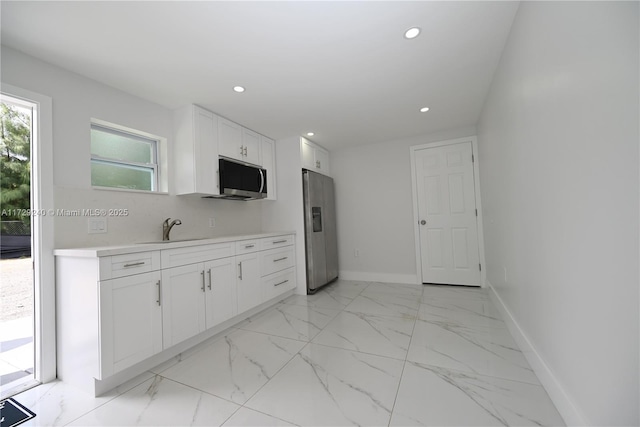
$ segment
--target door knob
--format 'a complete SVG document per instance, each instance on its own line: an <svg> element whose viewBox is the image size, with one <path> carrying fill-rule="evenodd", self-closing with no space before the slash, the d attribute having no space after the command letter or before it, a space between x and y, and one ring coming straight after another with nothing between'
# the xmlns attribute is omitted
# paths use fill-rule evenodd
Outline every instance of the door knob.
<svg viewBox="0 0 640 427"><path fill-rule="evenodd" d="M426 219L425 221L424 219L420 221L421 226L422 225L426 225Z"/></svg>

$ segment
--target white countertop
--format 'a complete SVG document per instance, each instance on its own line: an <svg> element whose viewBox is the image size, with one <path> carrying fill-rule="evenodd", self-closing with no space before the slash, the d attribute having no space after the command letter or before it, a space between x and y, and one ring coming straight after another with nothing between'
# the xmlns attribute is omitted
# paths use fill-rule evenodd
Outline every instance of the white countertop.
<svg viewBox="0 0 640 427"><path fill-rule="evenodd" d="M296 233L292 231L285 231L283 232L275 232L255 234L228 236L215 238L193 239L177 240L164 243L160 241L156 242L135 243L124 245L97 247L58 249L54 249L54 256L61 256L91 258L118 255L159 250L179 248L220 243L273 237L285 235L295 235Z"/></svg>

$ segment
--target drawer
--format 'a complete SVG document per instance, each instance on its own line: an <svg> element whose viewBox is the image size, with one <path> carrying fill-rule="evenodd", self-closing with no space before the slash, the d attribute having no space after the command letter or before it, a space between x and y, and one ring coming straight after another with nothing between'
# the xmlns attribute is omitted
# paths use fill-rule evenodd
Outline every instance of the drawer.
<svg viewBox="0 0 640 427"><path fill-rule="evenodd" d="M295 266L295 256L293 247L288 247L261 252L260 257L260 262L261 276L266 276L274 273Z"/></svg>
<svg viewBox="0 0 640 427"><path fill-rule="evenodd" d="M225 258L235 255L235 242L201 245L180 248L161 250L162 267L164 269L184 265Z"/></svg>
<svg viewBox="0 0 640 427"><path fill-rule="evenodd" d="M260 250L260 243L259 239L254 239L252 240L244 240L236 242L236 255L239 255L254 252Z"/></svg>
<svg viewBox="0 0 640 427"><path fill-rule="evenodd" d="M295 274L295 268L291 268L262 278L262 297L265 302L282 294L296 287Z"/></svg>
<svg viewBox="0 0 640 427"><path fill-rule="evenodd" d="M159 270L161 265L160 260L160 251L151 251L149 252L143 252L112 256L101 259L101 268L100 270L101 280L116 278Z"/></svg>
<svg viewBox="0 0 640 427"><path fill-rule="evenodd" d="M295 235L285 235L283 236L278 236L267 238L263 238L260 242L261 246L261 250L267 250L285 246L289 246L294 244Z"/></svg>

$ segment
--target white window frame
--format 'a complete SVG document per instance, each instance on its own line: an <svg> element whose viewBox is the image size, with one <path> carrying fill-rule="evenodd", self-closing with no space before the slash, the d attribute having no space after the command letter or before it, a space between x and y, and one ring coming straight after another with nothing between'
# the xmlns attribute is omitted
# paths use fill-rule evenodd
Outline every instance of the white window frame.
<svg viewBox="0 0 640 427"><path fill-rule="evenodd" d="M163 167L164 155L166 152L166 139L149 133L126 127L98 119L91 118L91 130L95 127L117 134L122 134L151 143L153 148L153 163L143 163L131 162L118 159L108 158L91 154L91 164L96 163L110 164L128 167L136 169L153 170L152 189L148 190L130 189L117 187L97 186L92 185L92 188L97 189L120 191L126 191L152 193L161 193L166 191L166 187Z"/></svg>

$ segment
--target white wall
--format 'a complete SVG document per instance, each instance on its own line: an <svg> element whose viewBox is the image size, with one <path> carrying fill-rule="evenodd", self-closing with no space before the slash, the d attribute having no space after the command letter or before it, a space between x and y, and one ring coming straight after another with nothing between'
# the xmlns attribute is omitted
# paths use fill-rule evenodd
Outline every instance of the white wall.
<svg viewBox="0 0 640 427"><path fill-rule="evenodd" d="M377 144L348 148L331 152L332 172L335 184L340 278L347 279L381 281L404 283L417 283L410 157L409 147L426 143L474 135L475 127L471 127ZM359 257L354 256L355 249L359 250Z"/></svg>
<svg viewBox="0 0 640 427"><path fill-rule="evenodd" d="M56 248L105 245L162 239L162 222L166 217L181 218L183 225L173 228L172 238L213 237L227 235L261 232L261 202L245 202L205 199L173 195L172 176L173 170L169 171L169 195L145 194L95 190L91 189L90 168L90 118L96 118L167 138L171 157L173 142L172 112L165 108L31 57L2 45L1 58L1 76L3 82L51 97L53 101L53 134L55 205L56 209L127 208L130 212L129 216L121 218L108 218L108 234L87 234L87 217L55 217L55 244ZM208 228L208 217L216 218L216 228Z"/></svg>
<svg viewBox="0 0 640 427"><path fill-rule="evenodd" d="M567 422L595 425L639 425L639 325L638 306L639 166L638 2L522 2L478 125L481 184L488 279L530 343L540 376Z"/></svg>

